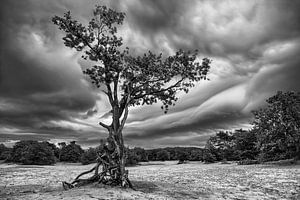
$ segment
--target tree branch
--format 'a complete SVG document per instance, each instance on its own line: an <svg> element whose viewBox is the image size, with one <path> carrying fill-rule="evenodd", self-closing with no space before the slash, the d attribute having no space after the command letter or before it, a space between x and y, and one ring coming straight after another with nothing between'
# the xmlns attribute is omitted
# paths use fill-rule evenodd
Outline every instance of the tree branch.
<svg viewBox="0 0 300 200"><path fill-rule="evenodd" d="M178 84L179 84L186 78L182 78L174 84L164 89L154 91L150 92L134 97L133 99L139 99L144 97L148 95L152 95L163 92L169 90L178 86Z"/></svg>
<svg viewBox="0 0 300 200"><path fill-rule="evenodd" d="M111 127L101 122L99 122L99 126L100 125L108 130L110 130Z"/></svg>

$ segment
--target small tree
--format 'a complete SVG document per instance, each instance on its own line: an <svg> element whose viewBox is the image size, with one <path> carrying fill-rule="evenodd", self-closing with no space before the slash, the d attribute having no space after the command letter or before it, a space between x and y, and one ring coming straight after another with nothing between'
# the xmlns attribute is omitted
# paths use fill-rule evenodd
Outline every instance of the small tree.
<svg viewBox="0 0 300 200"><path fill-rule="evenodd" d="M123 43L122 38L117 35L118 28L123 22L125 14L108 8L105 6L96 6L93 16L87 27L72 18L70 12L65 13L63 17L55 16L52 20L58 27L66 33L63 39L66 46L84 52L83 58L91 60L95 63L92 67L84 71L91 79L94 85L102 88L102 92L106 94L112 109L112 124L98 123L108 131L107 146L105 154L106 160L99 157L99 162L105 165L107 165L101 175L95 173L90 179L84 180L79 180L80 175L73 183L67 186L80 185L96 181L113 185L131 186L128 176L128 172L125 168L126 158L123 135L122 133L128 114L130 106L145 105L150 105L159 101L163 103L162 109L167 112L170 106L174 104L177 99L176 95L178 91L183 91L187 93L194 84L202 79L205 79L209 69L210 60L205 58L201 64L196 62L197 56L197 52L187 52L180 50L171 56L165 57L161 54L157 55L150 51L141 56L136 57L129 55L129 48L122 47ZM92 170L98 173L99 164ZM108 169L115 169L110 173Z"/></svg>
<svg viewBox="0 0 300 200"><path fill-rule="evenodd" d="M299 159L300 151L300 92L288 92L284 93L279 91L277 94L267 99L268 106L266 108L258 110L253 112L255 117L253 130L257 134L258 146L260 153L260 159L263 161L275 160L291 158Z"/></svg>

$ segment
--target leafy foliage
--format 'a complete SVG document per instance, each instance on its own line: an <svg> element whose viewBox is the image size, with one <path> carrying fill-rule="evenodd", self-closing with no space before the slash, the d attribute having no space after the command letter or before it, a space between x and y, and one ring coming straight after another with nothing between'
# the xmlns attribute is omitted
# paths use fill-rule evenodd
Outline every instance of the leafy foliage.
<svg viewBox="0 0 300 200"><path fill-rule="evenodd" d="M218 132L215 136L211 136L207 142L205 149L211 154L215 156L215 161L228 160L246 160L244 159L251 160L256 159L259 151L256 146L257 144L257 140L256 133L252 130L248 131L246 130L240 129L233 132L227 131L226 132L222 131Z"/></svg>
<svg viewBox="0 0 300 200"><path fill-rule="evenodd" d="M185 160L186 161L190 159L190 156L188 152L184 151L179 151L177 154L177 158L178 158L180 165L182 162L183 164Z"/></svg>
<svg viewBox="0 0 300 200"><path fill-rule="evenodd" d="M160 161L163 161L170 160L170 153L169 152L165 150L162 150L157 153L157 158L156 159Z"/></svg>
<svg viewBox="0 0 300 200"><path fill-rule="evenodd" d="M234 137L232 132L228 132L220 131L214 136L210 137L206 144L206 146L205 148L209 150L209 152L215 156L217 161L224 160L233 160L235 159L234 148L235 143L234 142Z"/></svg>
<svg viewBox="0 0 300 200"><path fill-rule="evenodd" d="M126 151L126 166L132 166L138 164L139 161L140 163L140 159L139 156L138 156L136 151L133 149L131 149L127 148Z"/></svg>
<svg viewBox="0 0 300 200"><path fill-rule="evenodd" d="M205 150L203 153L203 161L206 163L212 163L218 160L217 159L215 155L216 154L213 154L210 150L206 149Z"/></svg>
<svg viewBox="0 0 300 200"><path fill-rule="evenodd" d="M196 150L191 150L191 152L189 158L190 161L203 161L203 150L201 149L194 149Z"/></svg>
<svg viewBox="0 0 300 200"><path fill-rule="evenodd" d="M254 130L257 135L258 141L258 147L260 151L259 158L263 161L267 161L285 159L296 157L300 155L300 130L299 132L300 124L300 92L288 92L284 93L279 91L277 94L267 99L268 107L253 112L255 117L254 123Z"/></svg>
<svg viewBox="0 0 300 200"><path fill-rule="evenodd" d="M3 144L0 144L0 160L5 160L9 158L11 153L12 149L7 147Z"/></svg>
<svg viewBox="0 0 300 200"><path fill-rule="evenodd" d="M117 104L121 107L132 105L149 104L155 103L160 99L163 103L163 108L167 111L169 106L174 104L177 99L176 94L177 91L183 91L188 92L190 87L193 87L195 82L205 79L209 69L211 61L207 58L203 59L202 64L196 62L197 56L197 52L187 52L180 50L175 53L175 55L163 58L162 54L157 55L149 51L142 56L132 57L129 53L129 48L123 48L122 38L117 36L118 26L122 24L125 16L123 12L117 12L104 6L96 6L94 13L94 17L86 27L72 18L70 12L65 13L64 17L55 16L52 20L62 30L67 34L63 38L64 42L67 47L74 48L78 51L85 50L83 57L99 63L84 71L85 74L89 75L93 83L99 87L103 84L108 88L106 92L111 103ZM121 84L122 93L123 99L119 102L117 102L117 92L118 84ZM115 84L112 92L111 83Z"/></svg>
<svg viewBox="0 0 300 200"><path fill-rule="evenodd" d="M80 159L82 164L86 165L88 164L95 163L97 158L97 149L95 148L89 148L88 150L84 151L85 152L81 155L81 159Z"/></svg>
<svg viewBox="0 0 300 200"><path fill-rule="evenodd" d="M80 145L75 144L75 141L72 141L71 143L63 147L62 148L60 154L60 161L69 162L80 162L80 159L82 155L84 152Z"/></svg>
<svg viewBox="0 0 300 200"><path fill-rule="evenodd" d="M9 161L29 165L33 164L40 165L45 165L54 164L55 162L55 158L53 150L49 146L47 142L42 142L27 140L29 141L21 141L16 143L13 148L11 153L11 157Z"/></svg>
<svg viewBox="0 0 300 200"><path fill-rule="evenodd" d="M236 130L234 133L234 142L235 144L234 149L235 153L233 153L237 156L236 159L241 160L254 160L256 159L259 152L259 151L256 146L257 142L257 137L255 131L252 130L248 131L240 129L241 130Z"/></svg>
<svg viewBox="0 0 300 200"><path fill-rule="evenodd" d="M146 150L142 148L138 147L136 147L132 150L135 152L138 157L138 161L141 162L147 162L149 161L148 156L148 154Z"/></svg>

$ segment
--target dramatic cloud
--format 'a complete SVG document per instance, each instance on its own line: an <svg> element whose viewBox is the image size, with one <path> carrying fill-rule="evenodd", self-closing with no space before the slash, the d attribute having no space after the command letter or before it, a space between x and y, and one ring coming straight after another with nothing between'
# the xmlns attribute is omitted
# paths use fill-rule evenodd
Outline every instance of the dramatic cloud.
<svg viewBox="0 0 300 200"><path fill-rule="evenodd" d="M56 142L63 140L76 140L85 146L97 144L100 138L106 137L105 130L98 126L99 121L109 122L111 117L109 104L105 96L90 84L89 80L81 72L82 68L88 67L90 63L82 60L79 53L65 47L61 39L63 34L50 22L53 15L61 15L69 9L77 20L87 23L95 4L105 4L126 13L126 20L119 33L124 39L124 44L130 48L132 54L139 55L149 50L166 55L172 54L179 49L198 49L200 54L199 59L207 57L213 60L209 81L202 81L188 94L179 94L180 98L175 107L171 108L169 113L164 115L159 105L131 108L124 134L127 144L131 146L155 147L168 146L203 146L208 138L218 130L251 127L251 110L264 106L265 99L279 90L287 91L292 90L299 91L300 87L299 77L300 71L300 2L296 0L254 1L230 1L204 0L200 1L162 0L121 0L103 1L59 0L47 1L25 0L5 0L1 6L1 19L0 114L0 142L10 143L17 140L27 139L48 140Z"/></svg>

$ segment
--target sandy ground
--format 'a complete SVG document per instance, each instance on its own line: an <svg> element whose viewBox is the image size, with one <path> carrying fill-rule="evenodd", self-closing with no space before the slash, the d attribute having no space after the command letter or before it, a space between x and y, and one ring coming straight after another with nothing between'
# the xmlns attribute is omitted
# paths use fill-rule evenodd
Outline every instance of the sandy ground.
<svg viewBox="0 0 300 200"><path fill-rule="evenodd" d="M218 163L214 164L203 164L200 162L191 162L187 164L179 165L171 161L169 162L159 162L143 163L142 166L133 167L129 167L130 177L136 190L116 188L100 185L92 185L65 191L62 188L61 181L67 181L69 182L81 172L90 169L94 165L67 164L59 163L54 166L29 166L0 164L0 199L17 199L28 200L39 199L43 200L68 199L72 200L81 199L189 199L256 199L260 200L267 199L300 199L300 165L288 166L256 165L250 165L222 164Z"/></svg>

